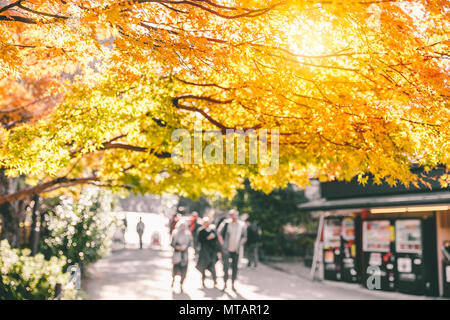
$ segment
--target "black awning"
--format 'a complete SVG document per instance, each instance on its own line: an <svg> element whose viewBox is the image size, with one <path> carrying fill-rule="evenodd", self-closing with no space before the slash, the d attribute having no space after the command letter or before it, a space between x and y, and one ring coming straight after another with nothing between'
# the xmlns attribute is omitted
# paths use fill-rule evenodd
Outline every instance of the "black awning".
<svg viewBox="0 0 450 320"><path fill-rule="evenodd" d="M448 204L450 204L450 191L441 191L439 192L432 192L412 194L376 196L361 198L351 198L335 200L320 200L304 203L299 205L298 208L305 211L333 210L346 209L366 209L384 207L395 207L417 205Z"/></svg>

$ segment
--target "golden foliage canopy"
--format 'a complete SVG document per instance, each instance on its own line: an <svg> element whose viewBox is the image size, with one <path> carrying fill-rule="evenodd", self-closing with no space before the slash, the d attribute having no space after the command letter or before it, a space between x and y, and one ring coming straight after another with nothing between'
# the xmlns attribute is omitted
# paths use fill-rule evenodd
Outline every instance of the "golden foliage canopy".
<svg viewBox="0 0 450 320"><path fill-rule="evenodd" d="M112 1L67 0L61 1L20 0L0 2L0 164L12 175L25 174L36 181L30 192L47 192L59 187L91 182L113 185L133 185L143 192L184 191L196 195L209 190L230 193L244 176L249 176L254 186L267 190L290 181L304 186L312 175L324 179L349 179L357 175L364 181L364 174L373 173L376 182L385 177L389 183L415 181L408 168L413 164L429 167L450 163L450 125L448 63L449 2L444 0L386 1L336 0L156 0ZM206 129L242 129L255 128L278 129L280 133L280 167L276 175L260 177L256 166L228 165L175 165L169 157L174 145L170 138L174 128L192 129L198 117L205 119Z"/></svg>

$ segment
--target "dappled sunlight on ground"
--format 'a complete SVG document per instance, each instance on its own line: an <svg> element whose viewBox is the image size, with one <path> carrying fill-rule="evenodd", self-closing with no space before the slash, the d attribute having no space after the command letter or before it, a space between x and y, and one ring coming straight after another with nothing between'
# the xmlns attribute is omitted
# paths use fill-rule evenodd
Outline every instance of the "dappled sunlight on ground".
<svg viewBox="0 0 450 320"><path fill-rule="evenodd" d="M91 299L169 299L186 300L193 299L200 300L261 299L265 300L284 299L421 299L425 297L418 297L396 293L374 292L362 288L356 284L321 282L313 282L308 278L277 270L264 264L259 264L257 269L245 267L246 260L242 258L235 292L229 289L224 292L220 291L223 287L223 270L220 261L216 266L219 288L213 288L212 279L208 278L206 282L207 288L201 288L201 275L195 268L193 251L190 252L190 262L184 288L184 293L180 293L178 277L174 289L171 288L172 257L172 250L169 244L169 236L166 217L153 214L127 213L128 222L127 243L125 248L121 247L117 248L107 257L90 266L89 271L90 275L84 286ZM147 226L144 235L144 247L141 251L138 247L138 239L135 229L140 215ZM157 229L161 233L162 247L150 248L150 234Z"/></svg>

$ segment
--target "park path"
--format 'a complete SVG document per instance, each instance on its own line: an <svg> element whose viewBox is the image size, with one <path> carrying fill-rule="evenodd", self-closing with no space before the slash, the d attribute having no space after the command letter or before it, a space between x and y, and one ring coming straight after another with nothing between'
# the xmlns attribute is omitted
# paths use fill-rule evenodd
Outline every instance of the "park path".
<svg viewBox="0 0 450 320"><path fill-rule="evenodd" d="M281 299L419 299L424 298L396 293L376 292L365 289L354 284L323 282L314 282L309 279L286 273L261 264L254 270L241 265L236 286L237 292L229 290L224 292L212 287L212 280L208 279L206 289L201 287L201 275L194 267L194 263L191 259L184 288L184 293L180 293L178 285L171 289L171 250L168 244L168 238L165 223L161 216L151 215L145 215L143 219L146 224L147 240L153 230L158 229L163 237L162 247L151 249L148 240L143 250L138 249L136 242L137 238L133 235L127 235L128 244L126 248L116 248L112 254L92 265L89 270L90 275L84 286L90 299L118 299L122 300L133 299L190 299L203 300L216 299L220 300L239 299L262 299L266 300ZM129 233L134 233L137 216L128 216L129 224ZM217 267L220 288L222 288L222 266L218 262Z"/></svg>

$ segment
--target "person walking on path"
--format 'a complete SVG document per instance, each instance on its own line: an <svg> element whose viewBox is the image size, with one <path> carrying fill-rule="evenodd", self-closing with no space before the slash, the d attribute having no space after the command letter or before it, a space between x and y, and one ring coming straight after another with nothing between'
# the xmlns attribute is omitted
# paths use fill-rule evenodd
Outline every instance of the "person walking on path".
<svg viewBox="0 0 450 320"><path fill-rule="evenodd" d="M175 279L176 275L180 275L180 291L183 292L183 283L186 277L187 270L188 266L188 248L192 247L193 243L192 236L188 228L188 223L185 221L180 221L179 224L174 232L171 243L171 245L174 249L172 260L173 265L172 278L172 283L171 287L174 288Z"/></svg>
<svg viewBox="0 0 450 320"><path fill-rule="evenodd" d="M195 256L196 260L198 259L199 249L198 236L198 232L202 225L199 223L200 219L197 212L195 211L191 213L191 217L189 221L189 229L193 238L193 247L195 252Z"/></svg>
<svg viewBox="0 0 450 320"><path fill-rule="evenodd" d="M138 234L139 238L139 244L141 250L143 248L143 244L142 239L145 227L145 225L142 220L142 216L141 218L140 216L139 221L136 227L136 230Z"/></svg>
<svg viewBox="0 0 450 320"><path fill-rule="evenodd" d="M202 274L202 285L204 289L205 287L206 270L209 270L210 273L214 282L214 287L218 286L217 285L217 280L215 268L216 263L218 260L218 255L219 245L217 235L214 229L210 224L209 218L205 217L203 220L203 225L198 231L199 255L196 267Z"/></svg>
<svg viewBox="0 0 450 320"><path fill-rule="evenodd" d="M122 236L123 246L125 249L126 245L126 240L125 235L127 231L128 227L128 224L126 215L125 214L122 220Z"/></svg>
<svg viewBox="0 0 450 320"><path fill-rule="evenodd" d="M229 219L223 221L219 227L217 232L218 234L218 239L221 246L223 264L224 274L224 286L223 291L226 291L229 274L230 263L231 263L232 275L232 290L235 291L235 282L237 278L239 257L240 247L246 242L246 228L244 223L238 219L238 211L233 209L229 213Z"/></svg>
<svg viewBox="0 0 450 320"><path fill-rule="evenodd" d="M170 235L172 235L179 220L179 215L176 213L174 213L171 217L169 221L169 229Z"/></svg>
<svg viewBox="0 0 450 320"><path fill-rule="evenodd" d="M257 263L258 257L257 255L259 239L259 229L258 225L254 222L248 220L246 221L247 227L247 240L245 244L248 261L248 267L254 266L255 269L257 267Z"/></svg>

